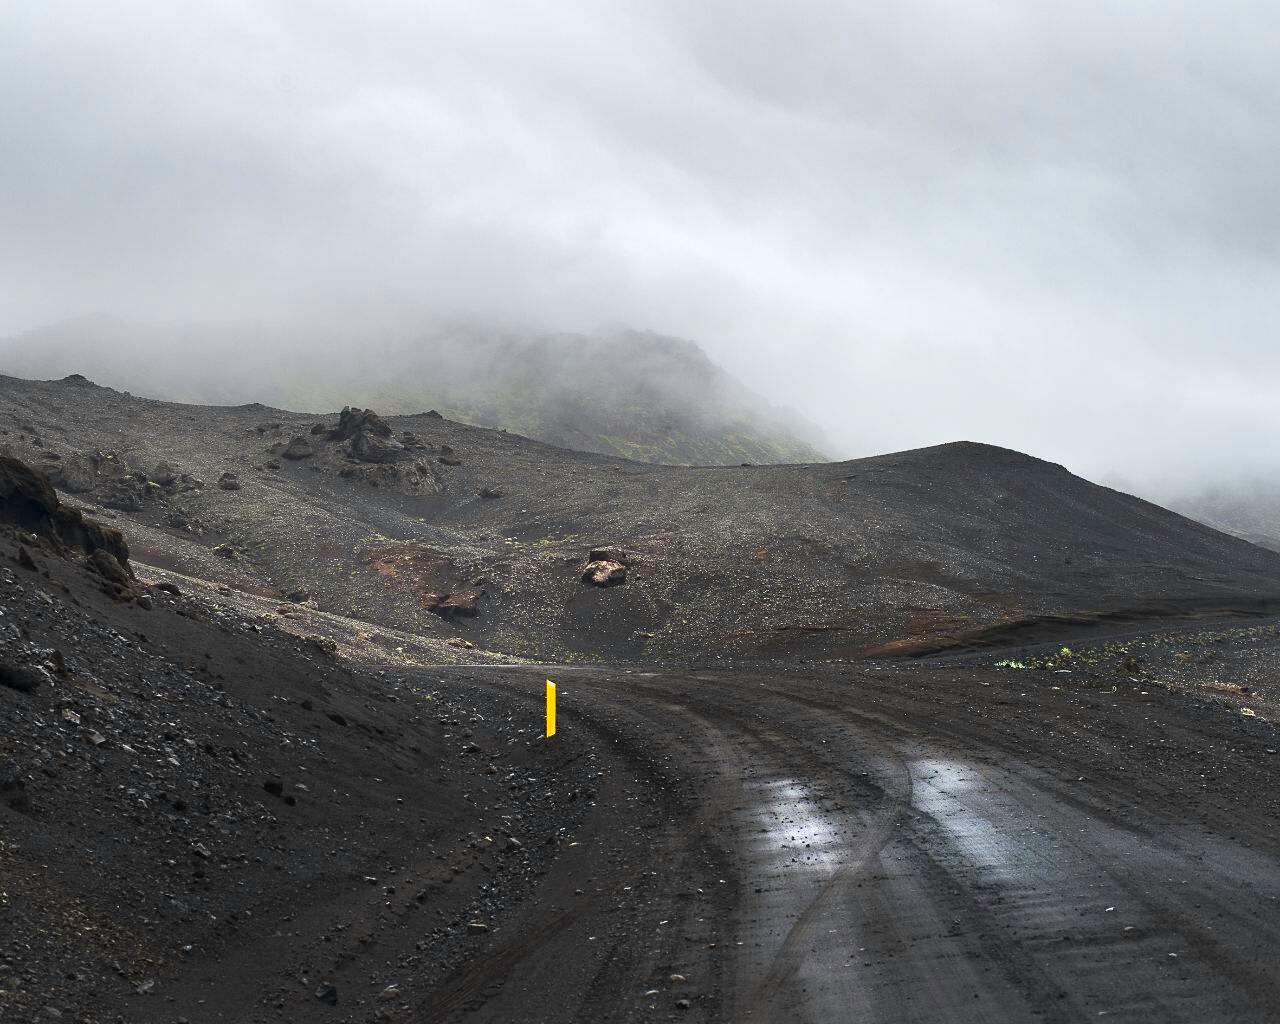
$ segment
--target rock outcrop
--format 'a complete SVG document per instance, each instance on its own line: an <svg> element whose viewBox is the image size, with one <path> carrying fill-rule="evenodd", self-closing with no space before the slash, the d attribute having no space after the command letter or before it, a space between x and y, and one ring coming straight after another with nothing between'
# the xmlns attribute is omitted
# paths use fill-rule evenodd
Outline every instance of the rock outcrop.
<svg viewBox="0 0 1280 1024"><path fill-rule="evenodd" d="M311 457L315 454L315 449L309 440L301 436L295 436L281 452L282 457L289 460L297 461Z"/></svg>
<svg viewBox="0 0 1280 1024"><path fill-rule="evenodd" d="M79 453L71 453L62 459L59 465L50 469L50 475L53 482L66 491L78 494L85 493L93 489L97 481L98 467L96 459Z"/></svg>
<svg viewBox="0 0 1280 1024"><path fill-rule="evenodd" d="M327 439L336 442L352 440L359 434L364 433L384 438L390 438L393 432L389 424L371 409L363 409L347 407L340 414L339 424L327 434Z"/></svg>
<svg viewBox="0 0 1280 1024"><path fill-rule="evenodd" d="M351 454L360 461L371 463L384 463L394 461L404 450L403 445L390 436L385 436L365 429L355 434L351 441Z"/></svg>
<svg viewBox="0 0 1280 1024"><path fill-rule="evenodd" d="M379 464L393 462L404 453L406 445L394 437L391 426L373 410L347 407L342 410L338 425L324 434L328 442L349 442L350 456L360 462Z"/></svg>
<svg viewBox="0 0 1280 1024"><path fill-rule="evenodd" d="M51 482L44 474L9 456L0 456L0 521L7 522L34 536L46 547L63 556L81 555L86 557L89 568L104 578L104 588L115 597L133 596L136 582L128 562L129 548L120 532L103 526L61 503Z"/></svg>

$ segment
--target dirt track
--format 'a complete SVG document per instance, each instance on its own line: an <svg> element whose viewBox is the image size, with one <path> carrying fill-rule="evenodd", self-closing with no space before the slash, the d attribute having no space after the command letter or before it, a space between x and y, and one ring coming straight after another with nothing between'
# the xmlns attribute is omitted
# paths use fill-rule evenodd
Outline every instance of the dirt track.
<svg viewBox="0 0 1280 1024"><path fill-rule="evenodd" d="M558 669L565 768L599 780L595 805L533 898L511 908L489 951L421 1001L423 1021L611 1020L802 1021L1269 1021L1280 1015L1280 867L1273 774L1279 738L1270 724L1231 707L1119 679L1115 688L1068 674L909 666L807 676ZM461 701L538 713L544 671L485 668L433 671L431 680Z"/></svg>
<svg viewBox="0 0 1280 1024"><path fill-rule="evenodd" d="M702 671L649 668L432 667L344 662L262 618L254 601L237 610L206 602L184 579L182 599L155 590L151 609L111 601L77 565L38 553L36 570L0 566L5 618L34 648L64 647L66 667L34 693L1 689L0 774L0 1019L143 1022L235 1022L806 1021L1273 1021L1280 1010L1280 877L1275 712L1276 625L1256 621L1075 647L1070 671L992 669L993 650L942 660ZM354 652L414 655L400 635L350 621L336 635L374 637ZM549 744L540 737L544 676L561 684L561 734ZM274 620L309 634L334 617ZM1005 652L1035 664L1037 651Z"/></svg>

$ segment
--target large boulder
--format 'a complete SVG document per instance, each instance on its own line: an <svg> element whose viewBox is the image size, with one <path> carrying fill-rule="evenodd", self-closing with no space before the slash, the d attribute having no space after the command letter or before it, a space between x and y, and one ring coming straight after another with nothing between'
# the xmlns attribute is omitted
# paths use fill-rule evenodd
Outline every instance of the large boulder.
<svg viewBox="0 0 1280 1024"><path fill-rule="evenodd" d="M623 549L614 545L600 545L590 549L587 565L583 568L582 581L598 587L607 587L621 584L626 581L627 567L631 560L630 555Z"/></svg>
<svg viewBox="0 0 1280 1024"><path fill-rule="evenodd" d="M55 485L66 491L77 494L85 493L92 490L96 484L98 469L95 459L82 453L70 453L61 460L60 464L50 469L50 476Z"/></svg>
<svg viewBox="0 0 1280 1024"><path fill-rule="evenodd" d="M351 439L351 454L360 461L371 463L384 463L393 461L404 451L404 446L393 438L366 430L362 430Z"/></svg>
<svg viewBox="0 0 1280 1024"><path fill-rule="evenodd" d="M354 439L358 434L365 433L384 438L390 438L393 432L390 426L373 410L347 407L342 410L338 426L329 432L327 438L331 441L344 441Z"/></svg>
<svg viewBox="0 0 1280 1024"><path fill-rule="evenodd" d="M127 562L123 562L111 553L103 549L97 549L88 558L88 567L103 580L102 589L117 600L129 600L138 597L137 582Z"/></svg>
<svg viewBox="0 0 1280 1024"><path fill-rule="evenodd" d="M612 560L595 560L588 563L584 568L582 578L584 582L600 587L607 587L622 584L626 580L627 566L620 562Z"/></svg>
<svg viewBox="0 0 1280 1024"><path fill-rule="evenodd" d="M429 593L422 595L421 604L424 609L445 618L462 617L476 617L479 613L476 594L472 592L457 592L455 593Z"/></svg>
<svg viewBox="0 0 1280 1024"><path fill-rule="evenodd" d="M313 456L316 451L309 440L301 436L294 436L281 453L282 457L289 460L298 461Z"/></svg>
<svg viewBox="0 0 1280 1024"><path fill-rule="evenodd" d="M128 546L120 532L103 526L61 503L48 477L14 458L0 455L0 519L38 537L50 548L61 555L78 554L88 556L92 567L116 590L125 591L132 588L134 579L128 560Z"/></svg>

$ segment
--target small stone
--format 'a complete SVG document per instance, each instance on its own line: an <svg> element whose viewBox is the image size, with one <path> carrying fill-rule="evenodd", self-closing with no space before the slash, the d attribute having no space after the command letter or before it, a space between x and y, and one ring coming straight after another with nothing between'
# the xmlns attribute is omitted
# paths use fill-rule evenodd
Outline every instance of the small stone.
<svg viewBox="0 0 1280 1024"><path fill-rule="evenodd" d="M17 561L20 566L31 571L36 571L37 567L32 557L25 546L19 545L17 556Z"/></svg>
<svg viewBox="0 0 1280 1024"><path fill-rule="evenodd" d="M315 993L315 997L321 1002L332 1007L338 1003L338 995L336 987L330 983L323 983L316 988Z"/></svg>
<svg viewBox="0 0 1280 1024"><path fill-rule="evenodd" d="M467 930L469 934L482 934L487 933L491 930L488 925L482 922L473 921L468 923Z"/></svg>

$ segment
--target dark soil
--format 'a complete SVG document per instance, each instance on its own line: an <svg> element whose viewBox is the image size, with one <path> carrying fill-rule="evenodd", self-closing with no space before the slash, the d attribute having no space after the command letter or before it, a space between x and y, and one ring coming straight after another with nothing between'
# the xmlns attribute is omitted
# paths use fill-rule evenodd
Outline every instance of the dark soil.
<svg viewBox="0 0 1280 1024"><path fill-rule="evenodd" d="M15 540L0 539L0 640L0 1003L2 1020L303 1020L326 1008L314 995L325 984L337 989L336 1019L360 1019L418 998L423 980L448 974L475 947L502 934L495 913L503 901L518 900L545 871L565 833L576 828L587 805L558 785L536 788L525 780L552 774L564 753L533 743L539 724L499 708L492 716L440 692L434 680L354 668L297 637L202 600L149 587L141 605L112 600L82 564L36 547L33 572L17 566ZM508 848L507 835L522 836L522 847ZM470 933L471 923L490 926L492 933ZM393 981L398 993L376 1001Z"/></svg>
<svg viewBox="0 0 1280 1024"><path fill-rule="evenodd" d="M2 381L11 449L56 473L64 493L121 528L133 556L128 588L111 588L89 552L7 516L0 547L0 1019L152 1022L874 1021L878 1022L1271 1021L1280 1016L1280 798L1276 794L1279 557L1011 451L961 444L832 466L676 470L585 456L426 416L386 422L397 448L329 438L338 421L259 408L207 409L144 402L81 382ZM581 580L592 549L608 546L627 567L625 583L599 588ZM608 664L495 666L497 653L615 660ZM560 685L559 735L541 736L545 677ZM427 595L474 595L475 615L434 613Z"/></svg>
<svg viewBox="0 0 1280 1024"><path fill-rule="evenodd" d="M152 610L109 600L76 563L37 552L37 571L0 570L5 615L23 650L57 647L62 665L33 694L2 688L0 998L5 1020L242 1021L1045 1021L1270 1021L1280 1009L1280 988L1270 964L1280 944L1280 803L1273 786L1279 737L1266 704L1244 717L1238 699L1153 685L1082 650L1036 669L919 661L756 672L463 668L383 672L352 669L257 621L154 588ZM560 684L560 732L552 742L539 736L545 675Z"/></svg>

